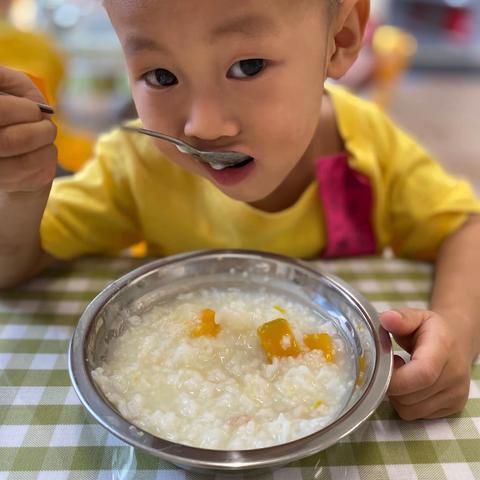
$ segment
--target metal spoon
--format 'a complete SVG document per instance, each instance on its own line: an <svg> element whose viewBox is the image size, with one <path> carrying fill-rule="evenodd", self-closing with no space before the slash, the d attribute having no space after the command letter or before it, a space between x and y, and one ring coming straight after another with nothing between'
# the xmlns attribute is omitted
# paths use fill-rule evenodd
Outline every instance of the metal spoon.
<svg viewBox="0 0 480 480"><path fill-rule="evenodd" d="M41 103L35 102L39 108L43 113L52 114L54 114L55 113L53 108L51 106ZM9 93L0 91L0 96L15 96Z"/></svg>
<svg viewBox="0 0 480 480"><path fill-rule="evenodd" d="M181 152L192 156L201 162L210 164L213 169L220 170L237 165L253 158L243 153L226 151L218 152L201 151L174 137L154 131L122 124L121 128L128 131L137 132L173 143L177 148Z"/></svg>

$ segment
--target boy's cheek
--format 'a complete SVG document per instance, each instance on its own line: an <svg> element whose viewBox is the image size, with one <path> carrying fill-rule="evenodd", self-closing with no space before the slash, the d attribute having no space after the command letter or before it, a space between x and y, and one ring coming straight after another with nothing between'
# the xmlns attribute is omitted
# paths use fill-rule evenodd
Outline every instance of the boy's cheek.
<svg viewBox="0 0 480 480"><path fill-rule="evenodd" d="M151 91L147 86L141 84L132 85L132 92L138 114L145 128L176 136L179 136L176 132L180 121L177 118L178 112L165 96L162 96L160 92Z"/></svg>
<svg viewBox="0 0 480 480"><path fill-rule="evenodd" d="M291 116L286 115L282 118L274 118L265 128L261 129L264 139L264 144L265 150L270 152L271 156L278 159L283 158L283 163L295 162L299 160L311 142L315 129L314 125L311 126L305 123L302 118L296 119Z"/></svg>

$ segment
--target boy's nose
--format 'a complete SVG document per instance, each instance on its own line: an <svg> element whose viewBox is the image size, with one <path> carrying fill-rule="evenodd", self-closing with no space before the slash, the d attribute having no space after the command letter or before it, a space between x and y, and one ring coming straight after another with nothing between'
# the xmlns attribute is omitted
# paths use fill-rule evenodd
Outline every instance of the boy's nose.
<svg viewBox="0 0 480 480"><path fill-rule="evenodd" d="M195 137L202 140L213 141L225 137L234 137L239 134L240 128L238 122L230 117L219 101L204 98L195 102L191 106L184 128L184 134L188 137Z"/></svg>

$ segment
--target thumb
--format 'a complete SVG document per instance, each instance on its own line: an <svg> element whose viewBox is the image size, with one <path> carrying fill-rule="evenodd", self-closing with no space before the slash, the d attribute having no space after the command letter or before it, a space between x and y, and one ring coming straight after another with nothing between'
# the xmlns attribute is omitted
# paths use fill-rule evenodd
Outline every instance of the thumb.
<svg viewBox="0 0 480 480"><path fill-rule="evenodd" d="M398 344L407 351L411 352L414 341L414 335L415 333L426 319L429 313L423 310L413 309L403 309L401 310L394 310L383 312L380 316L380 322L383 327L394 336Z"/></svg>
<svg viewBox="0 0 480 480"><path fill-rule="evenodd" d="M424 321L426 316L426 312L422 310L412 309L406 309L402 310L392 310L381 313L380 318L380 322L385 329L396 336L410 335L416 331Z"/></svg>

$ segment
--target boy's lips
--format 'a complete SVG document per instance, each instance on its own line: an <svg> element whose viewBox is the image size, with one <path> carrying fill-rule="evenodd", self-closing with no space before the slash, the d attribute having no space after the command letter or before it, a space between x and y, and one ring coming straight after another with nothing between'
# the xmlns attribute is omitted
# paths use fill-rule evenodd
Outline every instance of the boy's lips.
<svg viewBox="0 0 480 480"><path fill-rule="evenodd" d="M252 156L248 158L250 159L238 165L232 167L228 167L222 170L216 170L209 165L203 163L203 166L208 172L211 177L219 184L227 186L236 184L244 180L252 171L255 167L255 160Z"/></svg>

